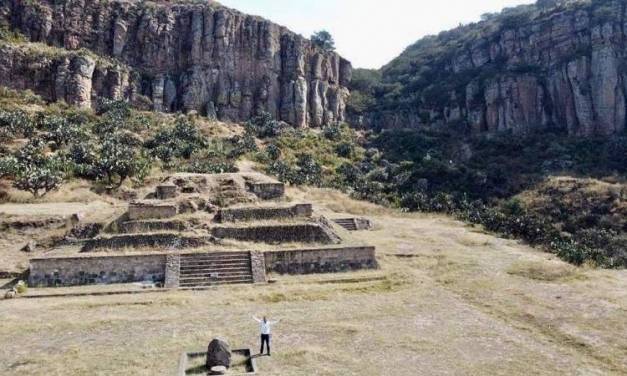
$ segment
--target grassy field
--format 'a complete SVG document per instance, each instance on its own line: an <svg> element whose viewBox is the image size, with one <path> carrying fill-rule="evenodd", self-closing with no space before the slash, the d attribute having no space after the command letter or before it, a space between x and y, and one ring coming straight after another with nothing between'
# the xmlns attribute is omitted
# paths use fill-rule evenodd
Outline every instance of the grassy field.
<svg viewBox="0 0 627 376"><path fill-rule="evenodd" d="M369 216L375 223L375 230L358 233L364 243L376 244L381 267L380 271L295 277L271 276L277 281L268 285L224 287L206 291L91 297L0 300L0 375L167 375L175 372L180 352L203 350L213 336L226 337L235 348L249 347L258 350L257 326L250 315L266 315L283 320L275 327L272 357L257 358L261 375L566 375L617 375L627 373L627 271L574 268L547 254L512 241L501 239L446 217L399 213L369 204L353 201L334 191L314 190L289 190L292 200L313 201L319 210L330 215L356 214Z"/></svg>

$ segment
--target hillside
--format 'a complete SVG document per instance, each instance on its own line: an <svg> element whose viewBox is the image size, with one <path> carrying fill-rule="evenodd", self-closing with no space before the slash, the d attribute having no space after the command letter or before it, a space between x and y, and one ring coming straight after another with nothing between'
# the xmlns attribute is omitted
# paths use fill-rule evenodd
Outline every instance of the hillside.
<svg viewBox="0 0 627 376"><path fill-rule="evenodd" d="M626 91L627 73L625 66L627 36L624 31L626 8L621 0L565 1L552 0L506 9L497 14L485 14L481 22L466 25L419 40L378 72L357 70L352 86L354 96L350 105L354 119L375 128L399 128L428 126L447 127L476 132L510 131L516 134L549 131L582 136L604 136L624 133L626 120Z"/></svg>

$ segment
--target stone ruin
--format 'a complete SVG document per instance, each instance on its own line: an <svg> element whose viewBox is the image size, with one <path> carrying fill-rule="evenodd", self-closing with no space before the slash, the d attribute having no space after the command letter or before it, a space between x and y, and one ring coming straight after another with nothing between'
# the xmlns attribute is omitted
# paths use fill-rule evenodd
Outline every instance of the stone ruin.
<svg viewBox="0 0 627 376"><path fill-rule="evenodd" d="M100 224L77 224L59 252L50 252L47 257L31 260L30 284L37 286L59 286L83 284L123 283L149 280L167 287L204 287L230 283L251 283L266 282L266 272L298 273L334 272L377 267L373 248L353 244L344 224L315 215L312 205L307 203L287 203L284 199L284 184L259 173L232 174L175 174L166 178L145 198L130 202L126 214L110 223Z"/></svg>

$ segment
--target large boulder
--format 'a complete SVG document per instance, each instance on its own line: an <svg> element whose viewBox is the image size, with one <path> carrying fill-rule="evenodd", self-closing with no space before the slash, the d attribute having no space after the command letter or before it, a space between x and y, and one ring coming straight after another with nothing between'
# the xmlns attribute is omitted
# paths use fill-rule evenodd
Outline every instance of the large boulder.
<svg viewBox="0 0 627 376"><path fill-rule="evenodd" d="M231 363L231 349L229 344L224 340L216 338L211 341L208 346L207 355L206 367L210 370L214 367L219 366L223 366L230 369Z"/></svg>

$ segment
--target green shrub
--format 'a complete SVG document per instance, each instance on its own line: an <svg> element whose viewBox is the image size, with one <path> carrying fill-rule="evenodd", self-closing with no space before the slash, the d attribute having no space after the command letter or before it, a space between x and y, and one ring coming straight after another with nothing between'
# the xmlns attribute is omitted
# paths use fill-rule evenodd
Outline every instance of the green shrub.
<svg viewBox="0 0 627 376"><path fill-rule="evenodd" d="M59 116L45 116L40 121L40 128L46 132L44 139L50 142L53 142L56 150L72 142L76 142L85 138L85 133L81 126L68 120L67 118Z"/></svg>
<svg viewBox="0 0 627 376"><path fill-rule="evenodd" d="M197 127L185 117L182 116L177 119L173 128L160 130L154 137L145 143L145 147L151 150L151 154L168 164L175 158L189 159L193 153L207 146L207 141L204 136L200 133Z"/></svg>
<svg viewBox="0 0 627 376"><path fill-rule="evenodd" d="M104 179L110 184L116 184L119 188L127 178L135 177L141 181L147 174L151 165L149 159L139 147L137 140L126 134L117 132L103 137L97 158L97 164L95 167L96 176L100 179Z"/></svg>
<svg viewBox="0 0 627 376"><path fill-rule="evenodd" d="M351 158L354 152L355 147L353 143L347 142L343 142L337 145L335 150L337 154L341 157L346 158Z"/></svg>
<svg viewBox="0 0 627 376"><path fill-rule="evenodd" d="M7 156L0 158L0 178L11 177L15 176L19 170L19 165L18 161L15 157L11 156Z"/></svg>
<svg viewBox="0 0 627 376"><path fill-rule="evenodd" d="M323 126L322 132L325 138L332 141L338 141L341 137L341 128L336 124L332 125L328 125L324 127Z"/></svg>
<svg viewBox="0 0 627 376"><path fill-rule="evenodd" d="M19 110L13 111L0 111L0 139L8 139L16 137L32 137L34 133L35 127L34 123L29 115L23 111Z"/></svg>
<svg viewBox="0 0 627 376"><path fill-rule="evenodd" d="M270 160L274 161L278 160L281 156L281 151L279 147L275 144L270 144L266 147L265 151L267 156Z"/></svg>
<svg viewBox="0 0 627 376"><path fill-rule="evenodd" d="M276 137L280 135L285 129L284 125L278 121L274 119L272 115L266 112L262 112L262 113L254 117L248 121L245 125L247 132L260 138L267 138Z"/></svg>

